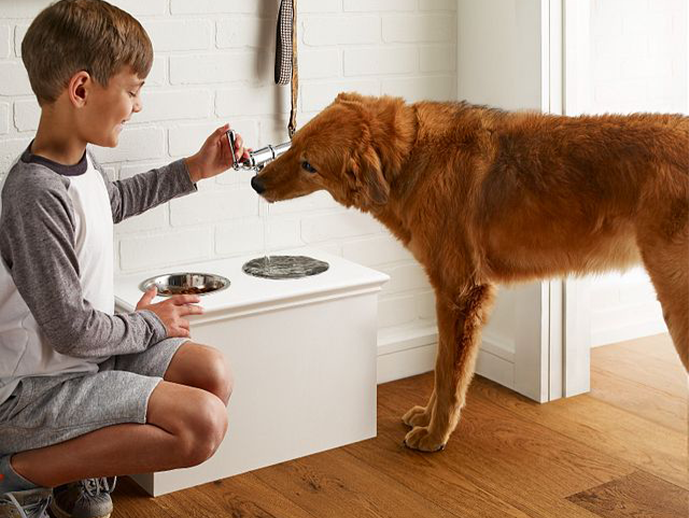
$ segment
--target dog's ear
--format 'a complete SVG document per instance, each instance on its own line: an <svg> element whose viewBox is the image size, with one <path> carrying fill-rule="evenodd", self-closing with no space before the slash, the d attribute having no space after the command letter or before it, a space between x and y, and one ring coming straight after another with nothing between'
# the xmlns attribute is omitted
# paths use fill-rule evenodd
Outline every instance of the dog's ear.
<svg viewBox="0 0 689 518"><path fill-rule="evenodd" d="M359 205L363 208L383 205L387 203L389 198L390 187L385 179L383 174L380 160L378 155L372 147L369 146L357 153L350 159L350 171L354 178L356 187L356 192L355 197L358 198Z"/></svg>
<svg viewBox="0 0 689 518"><path fill-rule="evenodd" d="M353 92L341 92L336 96L335 102L361 102L363 99L363 95Z"/></svg>

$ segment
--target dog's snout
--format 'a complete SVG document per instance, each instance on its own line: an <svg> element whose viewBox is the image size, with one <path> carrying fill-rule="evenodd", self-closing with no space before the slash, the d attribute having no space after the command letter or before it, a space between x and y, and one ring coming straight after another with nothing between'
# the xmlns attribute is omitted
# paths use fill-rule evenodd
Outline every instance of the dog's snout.
<svg viewBox="0 0 689 518"><path fill-rule="evenodd" d="M258 177L259 176L254 176L251 180L251 185L254 190L259 194L263 193L265 191L265 187L261 181Z"/></svg>

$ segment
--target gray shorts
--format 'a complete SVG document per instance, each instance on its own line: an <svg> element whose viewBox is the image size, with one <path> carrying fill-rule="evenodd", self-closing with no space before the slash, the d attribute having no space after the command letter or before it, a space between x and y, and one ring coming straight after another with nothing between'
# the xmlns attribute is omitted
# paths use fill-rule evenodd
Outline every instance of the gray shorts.
<svg viewBox="0 0 689 518"><path fill-rule="evenodd" d="M104 427L125 423L145 424L148 403L151 393L162 379L173 357L186 338L168 338L152 346L142 353L114 356L100 364L98 373L75 373L58 376L25 378L20 383L9 399L0 406L0 456L57 444Z"/></svg>

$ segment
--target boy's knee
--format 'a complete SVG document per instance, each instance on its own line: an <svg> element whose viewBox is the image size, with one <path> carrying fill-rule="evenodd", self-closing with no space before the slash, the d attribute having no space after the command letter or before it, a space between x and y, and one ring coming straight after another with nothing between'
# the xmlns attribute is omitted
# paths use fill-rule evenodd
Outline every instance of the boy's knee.
<svg viewBox="0 0 689 518"><path fill-rule="evenodd" d="M215 394L227 405L233 390L234 384L234 379L232 371L227 361L221 352L213 348L209 348L209 363L207 375L208 381L212 386L211 391Z"/></svg>
<svg viewBox="0 0 689 518"><path fill-rule="evenodd" d="M218 449L227 431L228 423L227 409L218 398L210 394L201 395L194 403L194 410L190 415L187 423L185 423L186 430L181 438L183 442L182 453L186 466L195 466L209 459Z"/></svg>

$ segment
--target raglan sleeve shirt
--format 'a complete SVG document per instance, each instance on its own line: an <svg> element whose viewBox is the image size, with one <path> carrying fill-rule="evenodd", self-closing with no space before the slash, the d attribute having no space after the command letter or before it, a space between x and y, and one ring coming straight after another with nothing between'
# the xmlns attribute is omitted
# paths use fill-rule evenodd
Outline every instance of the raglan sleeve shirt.
<svg viewBox="0 0 689 518"><path fill-rule="evenodd" d="M126 179L113 182L109 181L94 157L90 155L91 159L104 177L110 198L114 223L116 224L132 216L140 214L172 199L196 191L196 186L191 181L188 169L183 160L179 160L161 168L138 174Z"/></svg>
<svg viewBox="0 0 689 518"><path fill-rule="evenodd" d="M2 224L0 228L0 252L17 288L36 321L43 337L58 353L79 358L90 358L141 352L166 337L166 330L161 320L152 311L144 310L123 314L110 314L96 309L84 298L80 277L80 267L75 249L75 216L72 201L67 192L69 180L38 167L26 167L22 172L25 176L18 182L16 176L6 181L16 180L9 190L6 185L2 193ZM115 182L110 181L95 160L89 156L103 178L109 196L113 219L115 223L185 194L196 191L183 160L174 162L170 165Z"/></svg>

